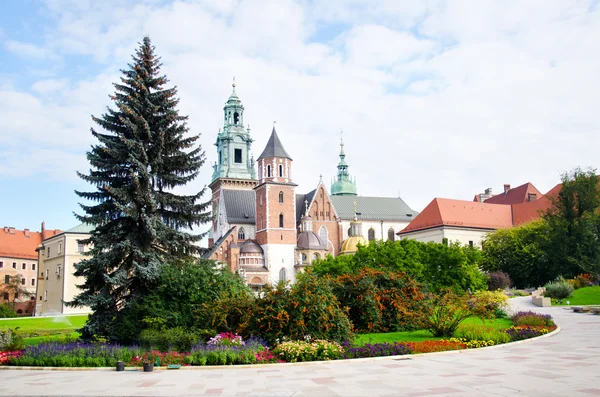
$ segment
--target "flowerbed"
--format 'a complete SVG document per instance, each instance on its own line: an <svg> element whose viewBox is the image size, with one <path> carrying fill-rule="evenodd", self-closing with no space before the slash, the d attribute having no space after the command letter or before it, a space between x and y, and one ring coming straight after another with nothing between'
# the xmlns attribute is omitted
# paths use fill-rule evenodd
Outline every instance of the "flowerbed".
<svg viewBox="0 0 600 397"><path fill-rule="evenodd" d="M387 356L412 354L413 352L410 346L406 343L401 343L397 342L393 343L384 343L366 344L363 346L352 346L350 342L345 342L341 344L345 350L343 354L343 358L348 359Z"/></svg>
<svg viewBox="0 0 600 397"><path fill-rule="evenodd" d="M408 345L414 353L423 353L438 352L454 350L466 349L467 347L465 343L459 341L447 340L440 340L436 341L409 342Z"/></svg>
<svg viewBox="0 0 600 397"><path fill-rule="evenodd" d="M320 361L332 360L342 358L344 353L344 348L339 344L335 342L330 342L323 340L316 340L312 342L302 341L291 341L278 344L273 353L278 357L287 362Z"/></svg>
<svg viewBox="0 0 600 397"><path fill-rule="evenodd" d="M504 331L511 337L511 341L518 341L540 336L548 333L556 329L556 326L551 326L547 327L541 326L514 326Z"/></svg>
<svg viewBox="0 0 600 397"><path fill-rule="evenodd" d="M555 326L554 322L551 315L547 314L543 314L537 313L530 311L520 311L511 316L511 320L515 326Z"/></svg>

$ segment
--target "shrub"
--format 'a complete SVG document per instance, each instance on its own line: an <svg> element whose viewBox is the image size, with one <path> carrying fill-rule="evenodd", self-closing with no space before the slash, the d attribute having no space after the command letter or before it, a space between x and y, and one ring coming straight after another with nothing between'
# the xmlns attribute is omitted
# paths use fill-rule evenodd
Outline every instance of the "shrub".
<svg viewBox="0 0 600 397"><path fill-rule="evenodd" d="M423 321L422 315L425 296L422 291L423 286L405 274L393 271L364 268L353 274L347 274L330 279L334 293L340 302L341 306L347 308L349 318L356 332L385 332L417 329L422 327Z"/></svg>
<svg viewBox="0 0 600 397"><path fill-rule="evenodd" d="M425 314L427 315L425 328L435 336L441 336L452 337L461 322L472 315L472 311L467 301L467 297L459 295L450 289L437 294L431 294L429 299L427 300L428 306Z"/></svg>
<svg viewBox="0 0 600 397"><path fill-rule="evenodd" d="M0 318L10 318L17 317L17 313L6 304L0 304Z"/></svg>
<svg viewBox="0 0 600 397"><path fill-rule="evenodd" d="M545 286L546 292L545 290L544 296L549 297L555 299L563 299L569 297L575 288L570 284L563 278L559 277L554 281L547 283Z"/></svg>
<svg viewBox="0 0 600 397"><path fill-rule="evenodd" d="M258 362L257 354L267 349L265 341L255 338L251 338L246 340L244 345L236 346L227 346L209 345L200 343L193 348L189 356L185 357L184 362L186 364L199 366L208 365L223 365L246 364L252 364Z"/></svg>
<svg viewBox="0 0 600 397"><path fill-rule="evenodd" d="M496 317L496 312L499 310L504 310L507 306L508 302L508 298L501 290L497 290L493 291L476 291L468 301L468 305L469 305L473 314L481 318L486 318L491 319Z"/></svg>
<svg viewBox="0 0 600 397"><path fill-rule="evenodd" d="M489 291L505 290L511 286L511 282L510 278L508 274L501 271L496 271L488 274L488 279L487 283Z"/></svg>
<svg viewBox="0 0 600 397"><path fill-rule="evenodd" d="M281 284L274 288L266 287L264 296L256 301L251 310L247 313L244 323L240 325L240 333L244 336L259 335L267 340L271 345L285 337L292 340L302 340L306 335L316 339L338 341L349 340L352 336L352 325L333 292L331 287L325 279L316 277L308 271L299 275L296 283L290 287Z"/></svg>
<svg viewBox="0 0 600 397"><path fill-rule="evenodd" d="M510 337L505 332L486 325L471 324L469 325L462 325L457 329L456 334L457 337L465 342L478 341L490 341L494 344L500 344L510 342Z"/></svg>
<svg viewBox="0 0 600 397"><path fill-rule="evenodd" d="M274 355L272 351L271 351L267 349L257 352L255 355L257 364L278 363L282 363L286 361L284 361L279 359Z"/></svg>
<svg viewBox="0 0 600 397"><path fill-rule="evenodd" d="M15 350L20 350L24 348L23 339L20 335L17 334L15 330L11 329L1 330L0 328L0 352L4 351Z"/></svg>
<svg viewBox="0 0 600 397"><path fill-rule="evenodd" d="M337 359L342 357L344 350L341 345L335 342L330 342L323 340L316 340L311 342L303 341L290 341L281 343L277 345L273 352L279 358L288 362L322 361L332 360Z"/></svg>
<svg viewBox="0 0 600 397"><path fill-rule="evenodd" d="M443 340L427 340L429 341L413 342L408 342L407 344L411 349L415 353L424 353L466 349L467 347L466 343L461 342L457 341Z"/></svg>
<svg viewBox="0 0 600 397"><path fill-rule="evenodd" d="M543 314L537 313L530 311L521 311L512 315L510 318L514 325L519 326L555 326L554 322L551 315L547 314Z"/></svg>
<svg viewBox="0 0 600 397"><path fill-rule="evenodd" d="M392 343L386 343L366 344L363 346L351 346L351 342L344 342L342 345L345 351L343 357L347 359L360 358L402 355L411 354L412 350L408 344L396 342Z"/></svg>
<svg viewBox="0 0 600 397"><path fill-rule="evenodd" d="M143 330L140 334L140 344L144 347L148 349L154 348L163 351L175 350L179 352L189 352L193 346L197 344L199 337L195 332L186 330L182 327L178 327L174 328L161 330L151 329Z"/></svg>

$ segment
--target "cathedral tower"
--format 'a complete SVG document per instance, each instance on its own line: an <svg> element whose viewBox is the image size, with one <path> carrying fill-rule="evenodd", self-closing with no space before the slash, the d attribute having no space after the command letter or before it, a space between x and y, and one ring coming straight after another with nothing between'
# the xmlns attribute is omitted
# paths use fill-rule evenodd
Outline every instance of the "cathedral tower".
<svg viewBox="0 0 600 397"><path fill-rule="evenodd" d="M223 129L219 131L216 142L218 159L213 166L212 181L209 186L212 191L213 229L212 237L213 241L220 237L223 232L218 226L219 200L222 190L226 189L243 190L252 190L257 184L256 175L254 167L254 160L251 154L251 144L253 140L250 135L250 128L244 127L244 107L236 92L236 85L234 80L232 93L224 106L224 121Z"/></svg>
<svg viewBox="0 0 600 397"><path fill-rule="evenodd" d="M336 196L357 196L357 191L356 180L351 178L348 171L348 165L345 160L344 145L343 139L341 139L340 146L340 160L337 167L338 168L337 179L331 186L331 195Z"/></svg>
<svg viewBox="0 0 600 397"><path fill-rule="evenodd" d="M258 184L255 188L256 196L256 240L264 250L265 256L265 264L270 274L270 283L276 283L280 281L295 281L294 263L296 242L295 197L295 189L297 185L292 182L292 159L284 149L274 127L272 133L264 150L257 160L258 166Z"/></svg>

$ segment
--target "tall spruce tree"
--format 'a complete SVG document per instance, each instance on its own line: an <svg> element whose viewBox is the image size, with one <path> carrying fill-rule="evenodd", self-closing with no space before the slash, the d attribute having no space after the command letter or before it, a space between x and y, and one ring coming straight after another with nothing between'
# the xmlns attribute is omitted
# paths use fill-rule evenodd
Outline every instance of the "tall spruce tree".
<svg viewBox="0 0 600 397"><path fill-rule="evenodd" d="M90 257L75 266L75 275L83 278L82 292L69 304L73 306L89 306L93 311L82 331L85 338L97 335L113 340L128 339L120 324L129 309L148 294L159 278L159 264L172 259L199 252L195 243L204 235L193 235L183 230L209 221L208 201L198 203L205 189L194 195L177 195L173 189L186 184L196 177L205 160L204 153L197 142L198 136L189 136L186 124L187 117L180 116L176 108L178 101L176 88L166 88L167 78L160 74L160 63L149 38L145 37L127 70L123 70L119 83L114 83L115 93L112 97L116 109L109 108L100 118L91 117L105 132L101 133L92 129L92 135L100 141L86 154L92 168L88 175L79 173L80 177L97 188L92 192L76 192L78 196L93 201L94 205L80 204L86 215L76 215L79 220L94 225L95 229L84 243L91 245Z"/></svg>

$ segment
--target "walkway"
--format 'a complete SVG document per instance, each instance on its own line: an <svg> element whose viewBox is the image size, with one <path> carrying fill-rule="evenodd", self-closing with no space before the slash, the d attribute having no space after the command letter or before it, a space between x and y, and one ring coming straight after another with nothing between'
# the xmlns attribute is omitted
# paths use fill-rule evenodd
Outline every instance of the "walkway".
<svg viewBox="0 0 600 397"><path fill-rule="evenodd" d="M365 360L243 368L230 367L211 370L190 370L156 371L152 373L100 371L26 371L8 370L0 371L0 395L43 396L228 396L412 396L532 396L555 397L600 396L600 316L573 313L560 307L538 308L531 305L529 297L510 300L514 310L531 310L552 314L563 329L560 333L534 341L490 348L437 354Z"/></svg>

